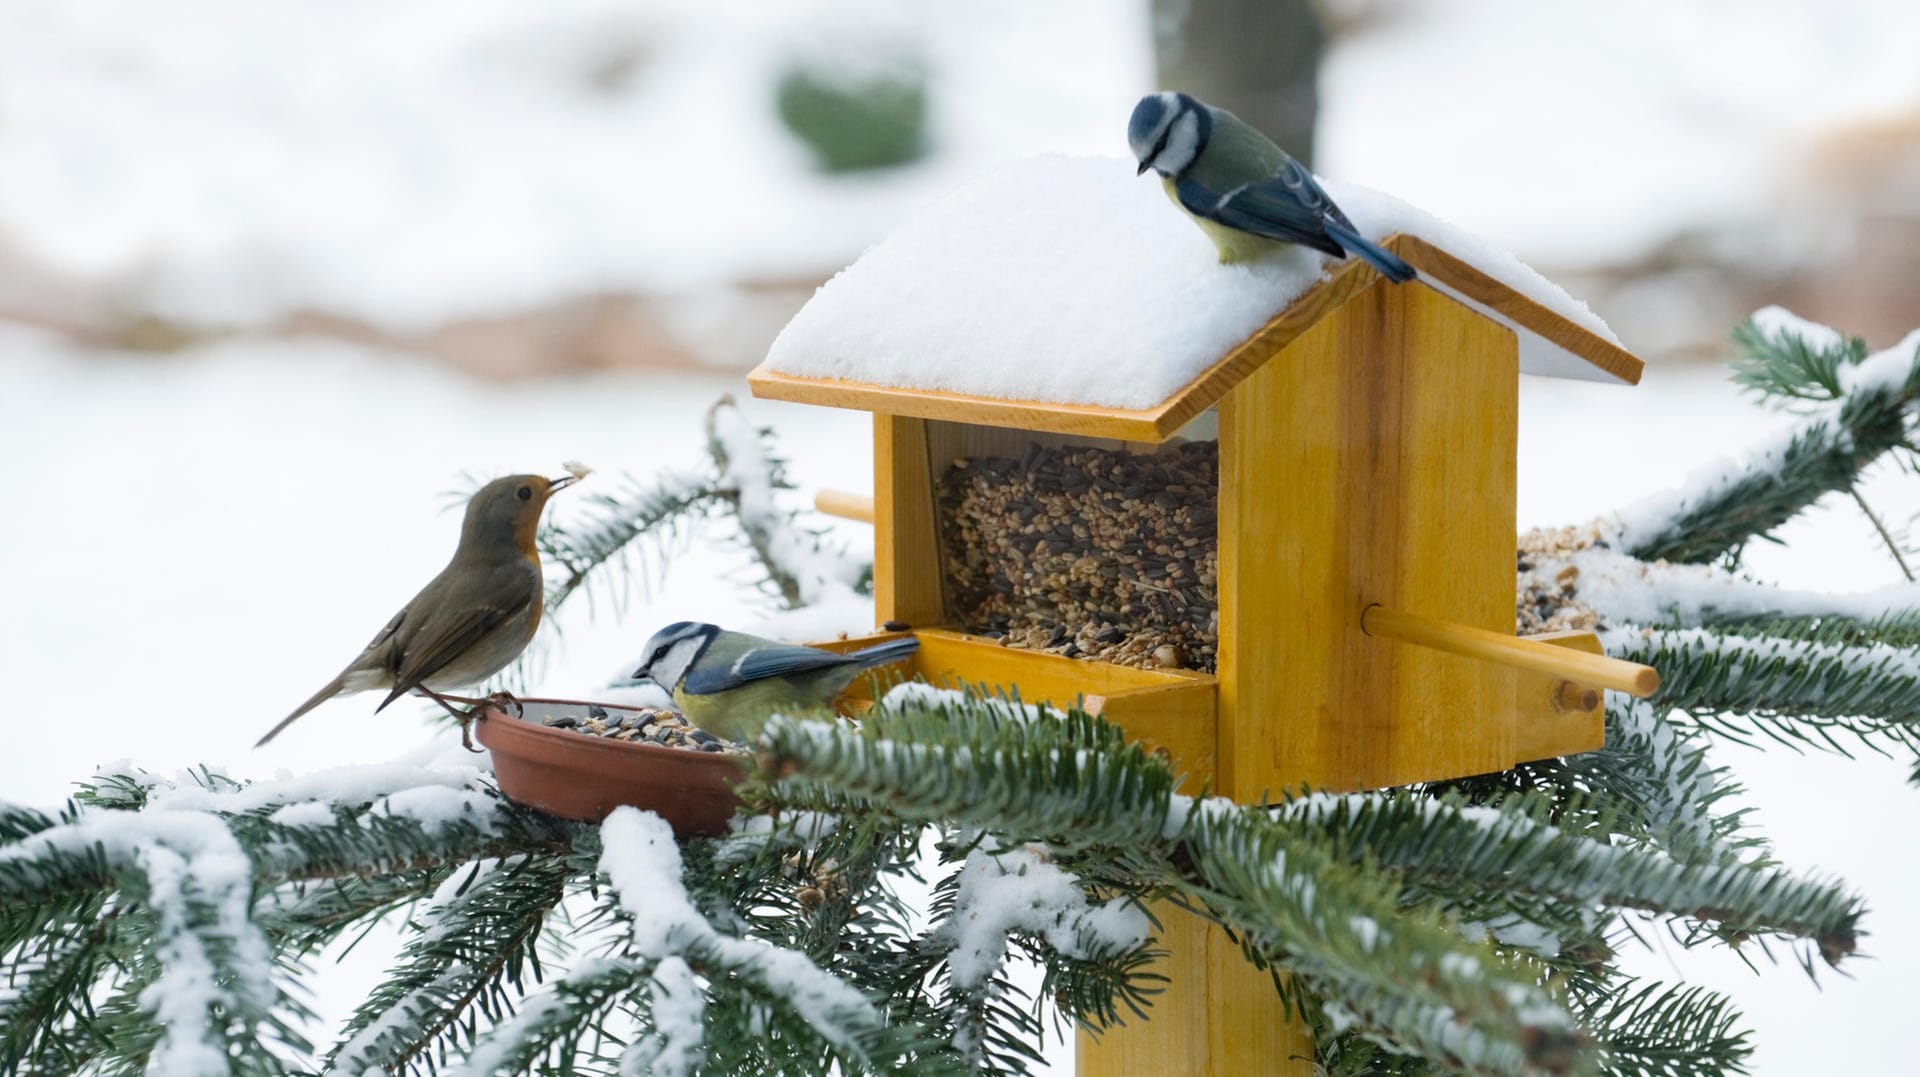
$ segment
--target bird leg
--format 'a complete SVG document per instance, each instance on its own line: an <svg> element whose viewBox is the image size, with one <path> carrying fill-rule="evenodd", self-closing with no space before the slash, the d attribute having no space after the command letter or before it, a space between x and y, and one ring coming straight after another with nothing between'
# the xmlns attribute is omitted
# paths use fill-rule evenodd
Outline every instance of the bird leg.
<svg viewBox="0 0 1920 1077"><path fill-rule="evenodd" d="M479 711L479 702L511 703L518 718L524 711L517 700L506 692L495 693L484 701L472 701L477 704L464 712L455 708L448 698L423 685L419 685L416 690L441 705L454 719L461 729L463 747L470 752L478 753L482 750L475 747L471 738L471 724Z"/></svg>

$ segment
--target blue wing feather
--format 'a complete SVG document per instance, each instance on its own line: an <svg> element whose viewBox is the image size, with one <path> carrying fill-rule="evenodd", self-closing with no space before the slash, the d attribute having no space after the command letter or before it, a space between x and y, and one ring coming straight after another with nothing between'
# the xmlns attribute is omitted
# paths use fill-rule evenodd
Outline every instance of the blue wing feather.
<svg viewBox="0 0 1920 1077"><path fill-rule="evenodd" d="M1323 210L1315 207L1332 205L1321 192L1317 201L1308 200L1319 190L1316 183L1309 188L1291 187L1282 180L1286 170L1274 177L1242 186L1222 194L1188 177L1175 181L1176 194L1188 211L1243 232L1302 245L1334 255L1345 255L1343 249L1327 234Z"/></svg>
<svg viewBox="0 0 1920 1077"><path fill-rule="evenodd" d="M883 664L903 658L917 649L918 639L907 637L844 654L798 645L771 644L753 648L727 667L689 670L682 682L682 689L688 693L704 695L731 690L760 679L788 676L837 667L852 666L860 668Z"/></svg>
<svg viewBox="0 0 1920 1077"><path fill-rule="evenodd" d="M1302 245L1339 257L1357 256L1369 263L1391 280L1402 283L1417 276L1411 265L1363 237L1310 174L1297 161L1290 161L1270 178L1233 189L1220 197L1194 179L1176 180L1176 194L1188 210L1240 231Z"/></svg>

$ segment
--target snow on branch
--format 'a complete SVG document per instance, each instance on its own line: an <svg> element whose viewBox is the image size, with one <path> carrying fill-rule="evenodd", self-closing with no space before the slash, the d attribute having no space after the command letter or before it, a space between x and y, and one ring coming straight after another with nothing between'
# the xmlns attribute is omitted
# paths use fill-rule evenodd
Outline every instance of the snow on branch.
<svg viewBox="0 0 1920 1077"><path fill-rule="evenodd" d="M719 471L717 487L733 504L744 536L788 609L842 603L855 597L856 589L870 573L870 562L824 544L819 535L799 527L795 512L781 508L775 496L777 490L789 488L784 462L770 451L767 431L751 426L730 395L716 401L706 417L709 450Z"/></svg>
<svg viewBox="0 0 1920 1077"><path fill-rule="evenodd" d="M614 1003L630 994L634 985L642 979L642 969L636 963L617 958L594 958L581 961L542 992L524 998L517 1012L482 1034L464 1060L446 1072L446 1077L495 1077L499 1074L543 1072L536 1065L556 1052L557 1045L578 1046L583 1039L605 1039L599 1026ZM671 1072L655 1068L656 1073Z"/></svg>
<svg viewBox="0 0 1920 1077"><path fill-rule="evenodd" d="M975 1067L987 1064L995 1031L989 1027L989 1006L1009 988L1000 975L1007 960L1009 942L1016 934L1043 940L1056 954L1078 961L1115 960L1146 945L1152 922L1132 900L1120 896L1097 904L1089 901L1080 879L1056 864L1043 845L1028 844L996 852L978 846L969 851L958 875L951 882L952 902L930 935L930 943L945 954L949 992L947 1005L956 1012L954 1046Z"/></svg>
<svg viewBox="0 0 1920 1077"><path fill-rule="evenodd" d="M980 987L1005 958L1008 935L1019 932L1043 937L1058 952L1084 960L1113 955L1144 945L1151 924L1142 910L1123 898L1090 905L1078 879L1052 862L1043 847L1031 844L996 853L977 848L970 852L959 875L954 915L938 933L951 947L948 958L954 983L966 991Z"/></svg>
<svg viewBox="0 0 1920 1077"><path fill-rule="evenodd" d="M138 994L138 1002L161 1029L147 1072L174 1077L229 1073L228 1057L274 1026L270 1014L285 1004L275 983L271 947L249 916L254 880L250 859L219 817L192 810L161 810L135 814L89 810L0 849L0 903L35 901L42 886L67 883L75 862L137 889L150 924L159 973Z"/></svg>
<svg viewBox="0 0 1920 1077"><path fill-rule="evenodd" d="M724 976L748 985L762 1000L793 1012L823 1040L853 1060L868 1061L868 1041L886 1028L883 1016L858 990L817 966L803 954L756 939L722 934L695 908L682 881L682 859L670 827L656 815L621 806L602 823L599 869L607 878L630 922L632 947L639 957L654 964L654 996L668 999L670 1006L653 1010L654 1033L632 1047L634 1062L651 1066L666 1058L692 1058L703 1039L704 1008L685 992L690 983L669 961L678 958L711 980Z"/></svg>
<svg viewBox="0 0 1920 1077"><path fill-rule="evenodd" d="M472 1029L471 1010L499 1014L510 1003L503 982L518 982L531 959L532 947L573 872L564 858L549 855L536 858L522 856L505 863L489 858L448 876L420 918L424 928L405 942L397 965L354 1012L327 1062L332 1072L401 1071L438 1041L458 1042L463 1028Z"/></svg>
<svg viewBox="0 0 1920 1077"><path fill-rule="evenodd" d="M1662 668L1664 677L1658 703L1689 715L1702 726L1740 739L1760 732L1791 746L1808 745L1845 753L1846 747L1834 734L1847 734L1865 744L1920 745L1920 656L1912 649L1871 642L1853 644L1770 634L1763 623L1750 632L1734 633L1701 628L1611 630L1601 635L1608 654Z"/></svg>
<svg viewBox="0 0 1920 1077"><path fill-rule="evenodd" d="M1771 619L1840 617L1867 624L1920 611L1920 584L1906 584L1849 594L1788 589L1748 579L1715 566L1643 561L1601 544L1577 545L1580 538L1561 550L1535 550L1529 558L1521 584L1522 591L1562 594L1569 603L1592 611L1602 625L1659 625L1696 626Z"/></svg>
<svg viewBox="0 0 1920 1077"><path fill-rule="evenodd" d="M563 575L547 584L546 610L555 612L610 565L623 566L646 580L649 568L685 523L704 516L723 496L713 476L661 469L648 481L626 477L616 492L583 492L584 510L543 524L537 538L544 561L563 570ZM622 591L612 590L616 603Z"/></svg>
<svg viewBox="0 0 1920 1077"><path fill-rule="evenodd" d="M286 1022L302 1012L275 984L276 947L302 953L325 936L311 916L333 917L335 928L418 895L423 869L447 871L476 857L570 847L575 828L508 804L474 769L374 765L245 785L204 770L171 781L140 772L97 774L61 819L9 811L8 840L0 851L0 951L16 959L51 940L57 948L28 965L44 976L73 976L96 992L134 992L156 1038L144 1048L139 1034L101 1037L87 1012L63 1005L5 1012L12 1049L51 1059L68 1037L83 1037L95 1054L151 1056L150 1073L280 1072L274 1055L258 1045L275 1040L303 1053L308 1047ZM308 905L312 882L342 878L327 901ZM155 959L128 963L115 955L128 948ZM368 876L396 875L390 886L360 885Z"/></svg>
<svg viewBox="0 0 1920 1077"><path fill-rule="evenodd" d="M1715 560L1754 538L1767 535L1828 492L1851 489L1864 469L1889 450L1905 446L1912 421L1910 405L1920 393L1920 329L1885 351L1868 355L1860 343L1772 308L1761 312L1737 334L1749 357L1738 372L1744 384L1792 402L1803 417L1795 427L1749 448L1743 457L1703 466L1678 487L1634 502L1610 518L1607 544L1641 559L1694 563Z"/></svg>
<svg viewBox="0 0 1920 1077"><path fill-rule="evenodd" d="M1802 880L1765 864L1678 861L1648 848L1596 841L1548 824L1548 812L1561 810L1541 797L1515 796L1498 805L1472 806L1453 800L1402 793L1304 797L1282 805L1277 815L1325 831L1351 858L1368 858L1391 867L1475 890L1499 882L1519 890L1552 895L1567 903L1666 911L1679 910L1733 937L1764 932L1814 940L1830 964L1856 949L1862 901L1830 882ZM1418 844L1403 840L1417 832Z"/></svg>
<svg viewBox="0 0 1920 1077"><path fill-rule="evenodd" d="M1056 722L1015 721L976 701L937 707L942 717L880 710L859 731L777 717L767 728L772 765L787 776L771 792L878 810L909 818L945 819L993 833L1032 835L1073 850L1101 845L1134 876L1170 890L1240 934L1261 961L1278 961L1355 1007L1370 1031L1479 1072L1518 1072L1535 1051L1550 1052L1574 1033L1564 1012L1522 973L1498 973L1495 952L1466 940L1429 913L1400 909L1393 888L1358 866L1335 863L1322 840L1302 828L1281 826L1260 810L1226 806L1180 813L1171 770L1107 724L1077 711ZM1470 975L1440 968L1441 956L1463 951L1475 955L1483 971Z"/></svg>

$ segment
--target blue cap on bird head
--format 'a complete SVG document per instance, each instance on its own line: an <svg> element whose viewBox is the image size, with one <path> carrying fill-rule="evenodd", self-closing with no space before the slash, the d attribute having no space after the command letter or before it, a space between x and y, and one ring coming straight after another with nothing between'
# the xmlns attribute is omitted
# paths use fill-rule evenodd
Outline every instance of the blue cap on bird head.
<svg viewBox="0 0 1920 1077"><path fill-rule="evenodd" d="M1151 167L1164 175L1177 175L1190 166L1206 143L1211 131L1211 116L1197 99L1185 93L1166 91L1144 97L1138 102L1129 121L1128 132L1129 144L1139 163L1139 174Z"/></svg>
<svg viewBox="0 0 1920 1077"><path fill-rule="evenodd" d="M671 690L683 675L687 666L695 661L720 632L718 627L708 623L681 621L669 625L656 632L647 643L642 664L631 676L634 680L649 679Z"/></svg>

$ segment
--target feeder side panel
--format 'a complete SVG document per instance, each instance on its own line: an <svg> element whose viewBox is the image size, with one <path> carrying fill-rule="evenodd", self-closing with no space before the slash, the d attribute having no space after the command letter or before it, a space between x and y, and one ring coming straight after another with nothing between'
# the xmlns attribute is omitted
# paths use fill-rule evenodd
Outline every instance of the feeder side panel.
<svg viewBox="0 0 1920 1077"><path fill-rule="evenodd" d="M881 623L896 621L918 626L940 624L944 619L944 602L925 423L922 419L875 413L874 417L875 517L874 589L876 617Z"/></svg>
<svg viewBox="0 0 1920 1077"><path fill-rule="evenodd" d="M1222 792L1244 802L1309 784L1328 791L1371 788L1499 770L1513 763L1513 673L1501 667L1368 637L1359 627L1363 608L1375 602L1492 630L1512 632L1518 349L1514 333L1428 288L1381 284L1366 289L1298 338L1227 397L1221 406L1219 756Z"/></svg>
<svg viewBox="0 0 1920 1077"><path fill-rule="evenodd" d="M1604 746L1604 693L1553 675L1518 669L1515 675L1515 761L1528 761L1570 755L1596 750ZM1590 631L1573 630L1533 635L1528 638L1592 654L1605 654L1597 634Z"/></svg>

